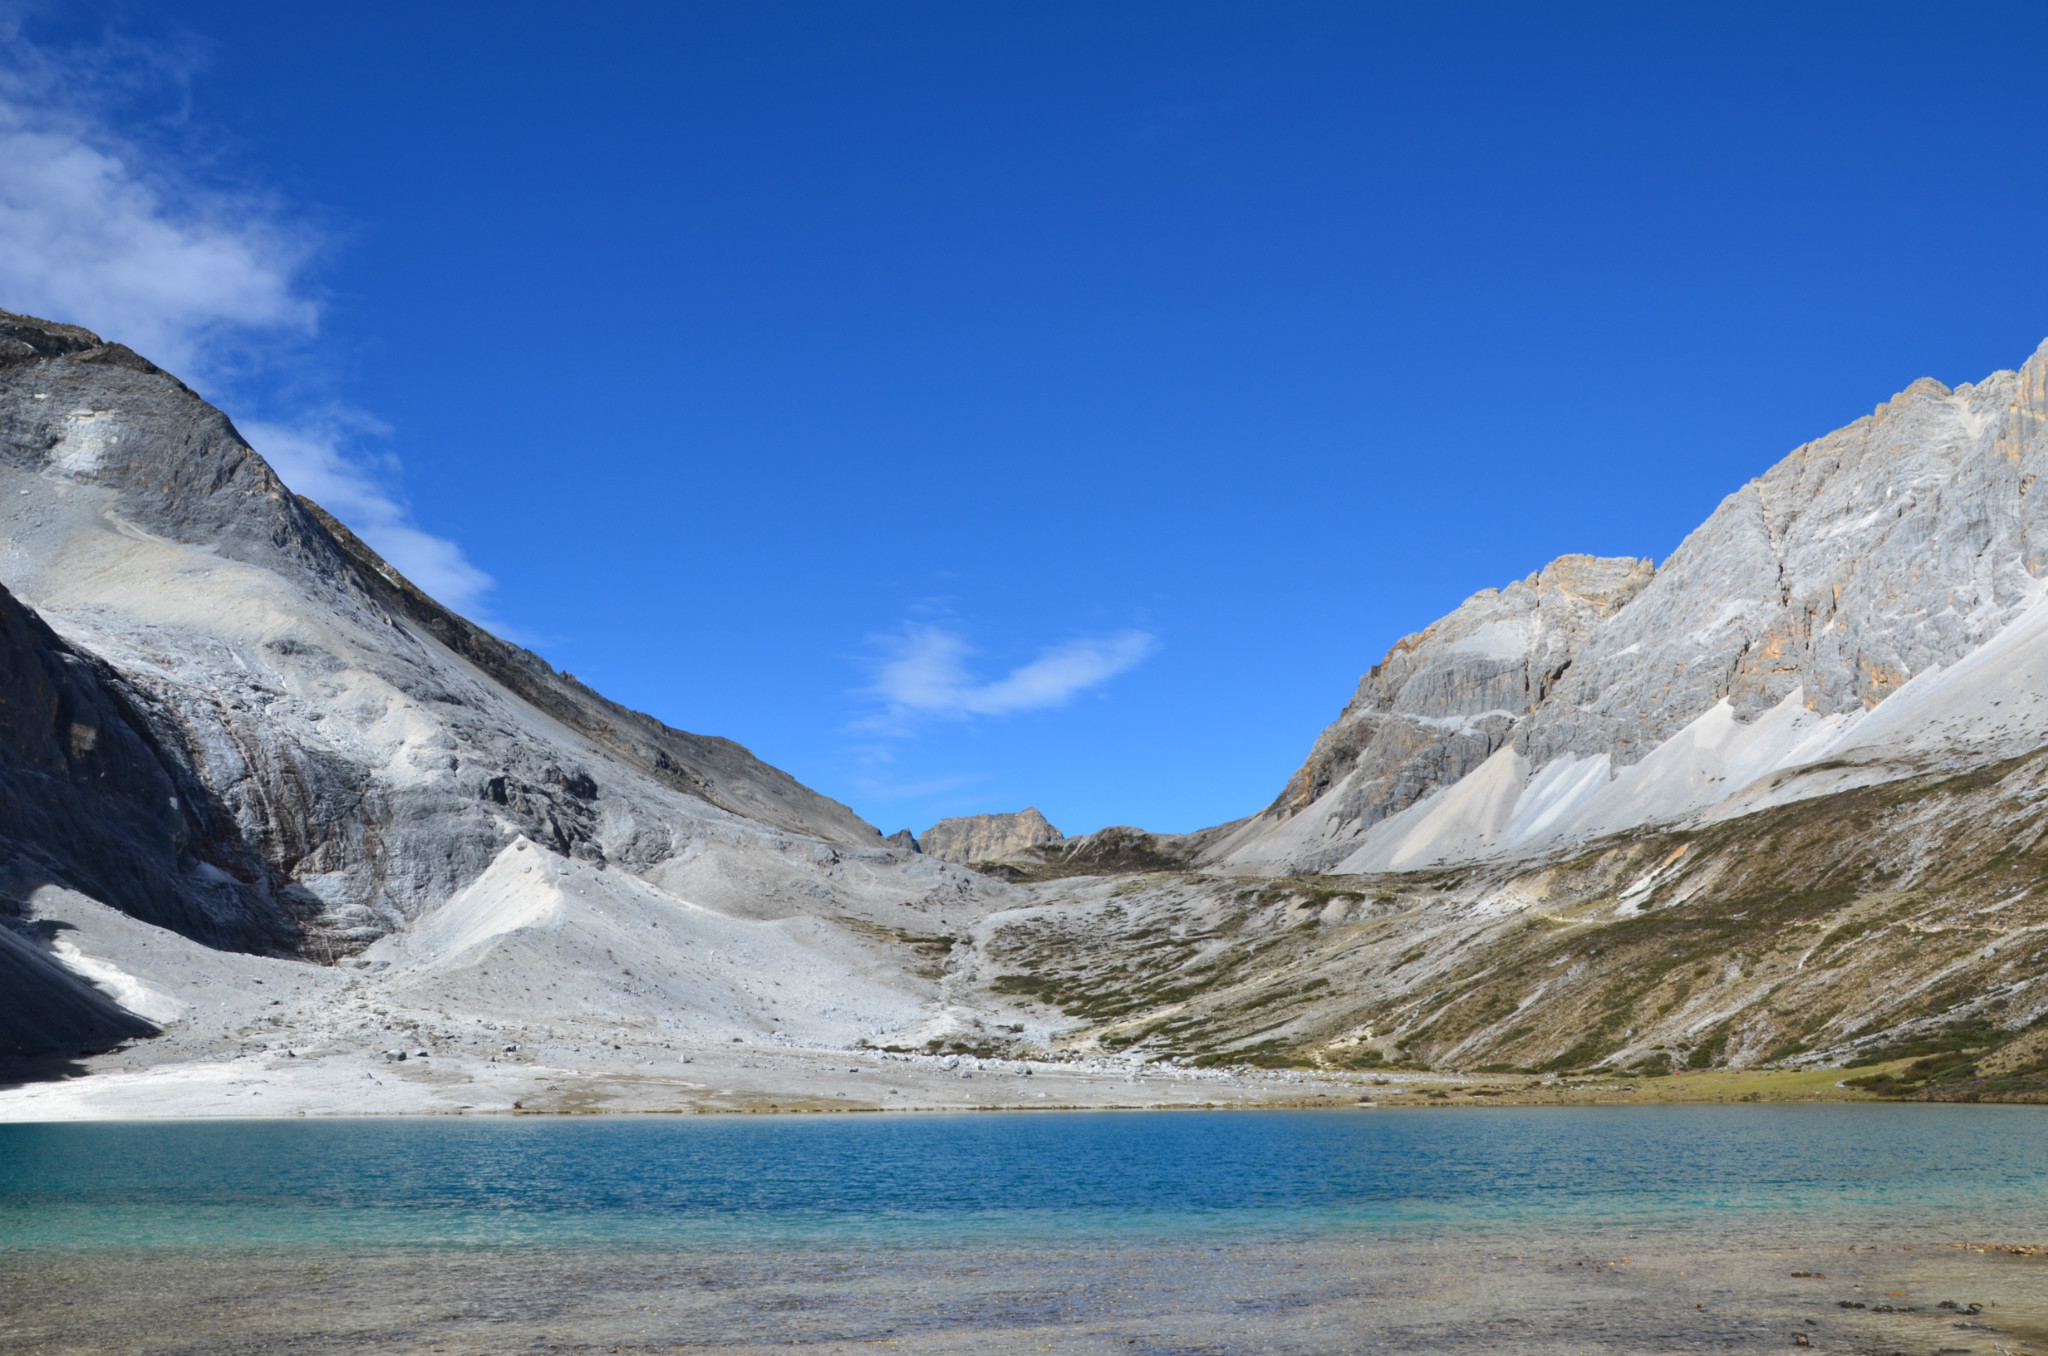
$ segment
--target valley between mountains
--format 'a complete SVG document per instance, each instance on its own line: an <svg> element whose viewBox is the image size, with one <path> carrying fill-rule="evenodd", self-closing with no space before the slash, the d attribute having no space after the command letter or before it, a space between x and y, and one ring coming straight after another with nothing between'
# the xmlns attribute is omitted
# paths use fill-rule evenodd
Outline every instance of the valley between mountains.
<svg viewBox="0 0 2048 1356"><path fill-rule="evenodd" d="M1115 828L1067 839L1033 809L885 836L730 740L685 732L618 705L438 604L275 474L226 417L143 356L74 326L0 313L0 1118L476 1112L704 1111L1774 1097L2048 1100L2048 366L2048 344L2019 367L1952 390L1927 379L1742 485L1664 562L1567 556L1466 604L1391 648L1265 809L1193 835Z"/></svg>

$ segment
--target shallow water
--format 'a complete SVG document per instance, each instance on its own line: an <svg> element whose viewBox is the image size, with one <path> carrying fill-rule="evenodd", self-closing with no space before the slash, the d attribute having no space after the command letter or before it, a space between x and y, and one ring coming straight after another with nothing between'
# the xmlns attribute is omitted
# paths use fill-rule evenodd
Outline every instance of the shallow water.
<svg viewBox="0 0 2048 1356"><path fill-rule="evenodd" d="M878 1349L913 1351L1792 1351L1797 1332L1819 1350L2047 1350L2048 1259L1969 1251L1956 1242L2048 1242L2048 1122L2029 1108L1827 1106L552 1120L266 1121L0 1126L0 1351L408 1351Z"/></svg>

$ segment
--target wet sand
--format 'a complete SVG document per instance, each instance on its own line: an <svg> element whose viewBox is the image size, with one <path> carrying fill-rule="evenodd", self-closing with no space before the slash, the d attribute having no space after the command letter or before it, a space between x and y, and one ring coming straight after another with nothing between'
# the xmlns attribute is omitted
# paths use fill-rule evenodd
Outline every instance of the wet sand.
<svg viewBox="0 0 2048 1356"><path fill-rule="evenodd" d="M68 1353L754 1352L797 1346L811 1351L1161 1353L1390 1351L1568 1353L1783 1351L1940 1353L2048 1351L2048 1259L1895 1236L1854 1242L1773 1237L1750 1247L1602 1229L1597 1240L1540 1232L1480 1244L1445 1234L1028 1246L719 1249L501 1248L0 1254L0 1353Z"/></svg>

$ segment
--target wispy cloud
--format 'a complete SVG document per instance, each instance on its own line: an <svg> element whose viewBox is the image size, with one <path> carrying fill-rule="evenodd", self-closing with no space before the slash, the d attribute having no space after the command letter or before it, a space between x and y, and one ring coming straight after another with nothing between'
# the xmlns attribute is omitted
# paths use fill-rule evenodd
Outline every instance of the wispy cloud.
<svg viewBox="0 0 2048 1356"><path fill-rule="evenodd" d="M349 456L343 447L362 425L362 421L337 419L322 423L290 425L253 421L240 426L244 435L295 492L312 499L344 522L400 572L439 601L483 624L498 625L479 612L485 596L495 583L490 576L469 561L456 543L421 530L369 458Z"/></svg>
<svg viewBox="0 0 2048 1356"><path fill-rule="evenodd" d="M991 778L989 773L976 773L939 777L916 782L899 784L880 782L870 779L857 779L854 784L864 797L884 801L922 799L986 782Z"/></svg>
<svg viewBox="0 0 2048 1356"><path fill-rule="evenodd" d="M117 129L111 112L139 89L186 79L190 56L112 44L84 52L52 55L25 41L5 11L0 15L0 307L78 325L125 344L244 413L266 404L262 370L249 366L257 346L302 345L318 332L319 308L305 275L323 240L304 218L259 192L210 183L174 145L141 145ZM474 617L493 581L452 542L417 527L397 488L397 460L361 454L360 443L377 421L328 409L311 414L274 410L272 419L237 419L238 425L293 489L319 501L411 579L449 605Z"/></svg>
<svg viewBox="0 0 2048 1356"><path fill-rule="evenodd" d="M867 723L868 728L902 727L917 716L951 719L1007 715L1058 706L1136 666L1154 649L1155 637L1141 630L1126 630L1107 637L1077 639L1042 651L1036 658L997 679L977 679L967 668L973 649L961 636L936 626L912 623L886 642L887 655L878 666L870 693L885 703L885 714Z"/></svg>
<svg viewBox="0 0 2048 1356"><path fill-rule="evenodd" d="M11 36L9 64L0 69L0 293L7 308L85 326L134 348L197 384L208 381L223 350L252 333L310 336L317 327L318 309L301 284L302 271L316 248L315 234L255 195L202 186L119 135L57 79L40 54Z"/></svg>

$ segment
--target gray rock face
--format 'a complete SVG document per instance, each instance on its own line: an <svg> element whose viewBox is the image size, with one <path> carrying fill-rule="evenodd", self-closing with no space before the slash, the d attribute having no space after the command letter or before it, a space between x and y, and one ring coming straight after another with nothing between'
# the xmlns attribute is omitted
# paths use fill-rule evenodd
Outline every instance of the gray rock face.
<svg viewBox="0 0 2048 1356"><path fill-rule="evenodd" d="M1005 814L989 814L943 819L919 836L918 842L924 854L940 860L963 864L999 861L1015 854L1062 842L1064 836L1034 808L1028 807L1023 811Z"/></svg>
<svg viewBox="0 0 2048 1356"><path fill-rule="evenodd" d="M57 884L109 902L134 916L213 946L281 954L298 951L300 939L292 903L194 772L189 751L163 738L117 675L66 645L26 607L0 588L0 863L7 864L0 891L17 902L45 884Z"/></svg>
<svg viewBox="0 0 2048 1356"><path fill-rule="evenodd" d="M2025 366L1952 391L1930 378L1916 382L1867 417L1801 448L1728 498L1654 573L1647 562L1567 557L1508 589L1480 593L1435 626L1401 641L1371 673L1276 801L1209 854L1244 866L1331 869L1377 824L1470 775L1506 748L1519 760L1486 791L1498 808L1470 813L1466 845L1493 840L1523 787L1565 760L1604 760L1603 781L1644 760L1725 702L1738 728L1789 703L1816 720L1872 711L1917 675L1943 670L1972 655L2040 599L2048 548L2048 509L2036 484L2048 471L2048 343ZM1679 801L1645 801L1644 823ZM1313 806L1314 827L1289 826Z"/></svg>
<svg viewBox="0 0 2048 1356"><path fill-rule="evenodd" d="M1555 694L1597 626L1641 592L1655 573L1650 561L1568 555L1504 589L1485 589L1427 630L1404 638L1366 674L1338 720L1322 733L1304 764L1263 816L1276 821L1293 816L1341 785L1337 822L1361 832L1474 769L1501 747L1525 719Z"/></svg>
<svg viewBox="0 0 2048 1356"><path fill-rule="evenodd" d="M880 833L842 804L820 795L780 770L762 762L733 740L678 731L647 715L614 703L525 649L505 643L433 601L311 500L299 502L325 529L368 582L373 593L395 613L414 622L518 696L661 783L758 822L851 845L871 845Z"/></svg>
<svg viewBox="0 0 2048 1356"><path fill-rule="evenodd" d="M180 779L183 820L154 809L131 825L142 847L122 866L109 853L71 852L66 872L82 891L216 944L269 950L288 943L315 957L343 954L386 934L471 881L518 834L565 855L644 870L709 834L759 838L771 856L789 835L886 857L877 830L730 741L689 734L619 706L437 605L315 505L294 496L221 413L144 360L83 330L0 312L0 582L56 633L36 641L33 618L3 617L21 665L61 651L92 667L120 704L88 714L134 784L123 805L168 805L155 782ZM16 853L63 857L64 833L37 827ZM77 863L100 857L98 889ZM37 751L49 776L62 748Z"/></svg>
<svg viewBox="0 0 2048 1356"><path fill-rule="evenodd" d="M29 610L0 588L0 864L0 1056L28 1056L109 1048L127 1038L157 1034L154 1026L123 1009L50 953L52 934L29 917L26 901L46 885L88 892L142 919L213 945L274 952L295 949L299 939L294 919L275 895L261 861L245 849L179 750L162 748L115 676L65 644Z"/></svg>
<svg viewBox="0 0 2048 1356"><path fill-rule="evenodd" d="M1954 390L1922 378L1867 417L1807 445L1731 496L1680 546L1639 599L1597 632L1553 703L1527 731L1522 744L1536 766L1561 753L1609 752L1620 767L1632 763L1724 697L1745 721L1800 689L1806 708L1824 714L1873 708L1921 670L1954 663L1988 640L2037 596L2048 551L2048 507L2034 485L2048 470L2048 343L2024 366Z"/></svg>

